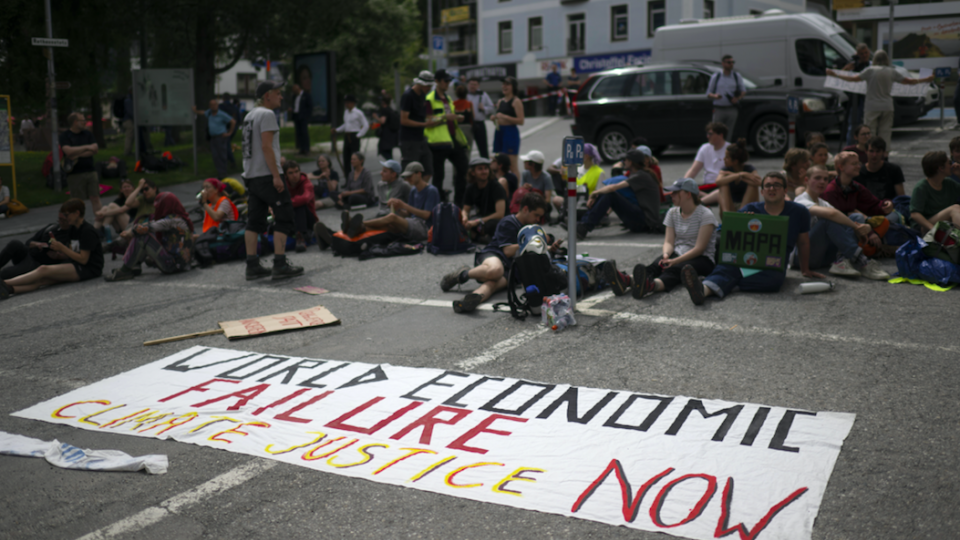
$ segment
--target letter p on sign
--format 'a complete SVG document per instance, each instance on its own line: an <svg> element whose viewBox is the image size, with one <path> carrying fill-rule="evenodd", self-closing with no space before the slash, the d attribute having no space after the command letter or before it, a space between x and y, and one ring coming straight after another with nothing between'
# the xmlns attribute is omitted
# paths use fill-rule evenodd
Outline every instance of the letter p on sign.
<svg viewBox="0 0 960 540"><path fill-rule="evenodd" d="M584 161L584 139L581 137L565 137L563 141L563 148L562 153L563 159L562 161L564 166L577 165L582 165Z"/></svg>

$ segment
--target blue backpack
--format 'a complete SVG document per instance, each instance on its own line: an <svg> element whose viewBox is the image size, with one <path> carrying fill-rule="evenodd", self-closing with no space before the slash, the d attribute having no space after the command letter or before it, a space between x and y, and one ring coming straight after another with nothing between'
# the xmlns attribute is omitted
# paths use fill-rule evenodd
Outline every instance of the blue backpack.
<svg viewBox="0 0 960 540"><path fill-rule="evenodd" d="M428 244L428 249L433 255L444 254L456 254L474 251L475 247L471 241L461 221L460 208L453 203L440 203L432 209L432 232Z"/></svg>

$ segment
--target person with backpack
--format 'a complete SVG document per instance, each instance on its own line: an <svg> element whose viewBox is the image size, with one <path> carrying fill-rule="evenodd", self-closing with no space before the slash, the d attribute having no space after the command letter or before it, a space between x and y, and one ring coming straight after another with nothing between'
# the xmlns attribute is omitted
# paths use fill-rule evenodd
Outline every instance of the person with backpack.
<svg viewBox="0 0 960 540"><path fill-rule="evenodd" d="M517 214L508 216L500 220L490 243L475 256L475 265L472 269L465 266L444 276L440 283L441 291L448 292L455 286L462 285L470 279L476 279L482 285L461 299L453 302L454 313L469 313L475 311L480 304L507 286L507 276L519 248L517 241L519 231L525 226L539 223L547 211L547 201L539 194L530 191L521 201L521 210ZM551 251L556 251L560 242L556 241L551 247Z"/></svg>
<svg viewBox="0 0 960 540"><path fill-rule="evenodd" d="M235 221L239 219L239 215L238 210L229 197L224 194L225 185L216 178L209 178L204 181L202 189L201 206L204 213L204 217L202 227L202 232L207 233L211 228L218 227L221 222L228 219Z"/></svg>
<svg viewBox="0 0 960 540"><path fill-rule="evenodd" d="M171 192L156 193L152 203L154 209L148 220L141 221L120 235L129 241L123 258L123 265L104 278L107 282L112 282L129 280L141 274L144 262L159 269L164 275L189 270L194 248L194 225L179 199Z"/></svg>
<svg viewBox="0 0 960 540"><path fill-rule="evenodd" d="M728 126L731 132L731 139L735 140L733 136L735 132L737 119L739 112L740 102L746 93L746 89L740 74L732 70L736 62L730 54L723 56L721 62L722 70L714 73L710 78L707 88L707 97L713 101L713 111L712 122L718 122Z"/></svg>

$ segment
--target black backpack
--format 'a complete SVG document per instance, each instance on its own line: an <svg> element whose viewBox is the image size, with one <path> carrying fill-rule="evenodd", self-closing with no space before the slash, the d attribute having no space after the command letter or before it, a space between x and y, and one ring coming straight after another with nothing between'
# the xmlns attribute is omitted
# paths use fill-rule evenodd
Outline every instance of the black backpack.
<svg viewBox="0 0 960 540"><path fill-rule="evenodd" d="M543 302L543 298L557 294L564 290L567 285L567 273L552 263L549 253L526 252L514 258L508 277L507 293L510 312L513 317L523 321L527 316L533 314L535 309L539 309ZM518 286L523 289L519 296L516 290ZM495 310L505 305L501 303L494 306Z"/></svg>

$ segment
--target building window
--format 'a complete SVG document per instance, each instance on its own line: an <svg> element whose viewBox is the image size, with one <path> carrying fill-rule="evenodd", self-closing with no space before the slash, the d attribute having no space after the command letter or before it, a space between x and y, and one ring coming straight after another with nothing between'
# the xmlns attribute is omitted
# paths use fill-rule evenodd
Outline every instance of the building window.
<svg viewBox="0 0 960 540"><path fill-rule="evenodd" d="M665 1L661 0L650 0L647 4L648 37L654 37L656 29L666 24L666 16Z"/></svg>
<svg viewBox="0 0 960 540"><path fill-rule="evenodd" d="M620 41L628 39L628 9L627 5L611 6L611 41Z"/></svg>
<svg viewBox="0 0 960 540"><path fill-rule="evenodd" d="M535 17L528 19L528 51L538 51L542 49L542 31L543 27L542 22L542 17Z"/></svg>
<svg viewBox="0 0 960 540"><path fill-rule="evenodd" d="M581 53L585 51L585 15L581 13L568 16L568 39L567 54L573 54Z"/></svg>
<svg viewBox="0 0 960 540"><path fill-rule="evenodd" d="M256 74L241 74L237 74L237 95L244 97L254 97L257 84L256 78Z"/></svg>
<svg viewBox="0 0 960 540"><path fill-rule="evenodd" d="M499 23L498 27L499 45L499 54L508 54L512 53L512 21L504 21Z"/></svg>
<svg viewBox="0 0 960 540"><path fill-rule="evenodd" d="M714 18L714 0L704 0L703 7L703 19L710 19Z"/></svg>

